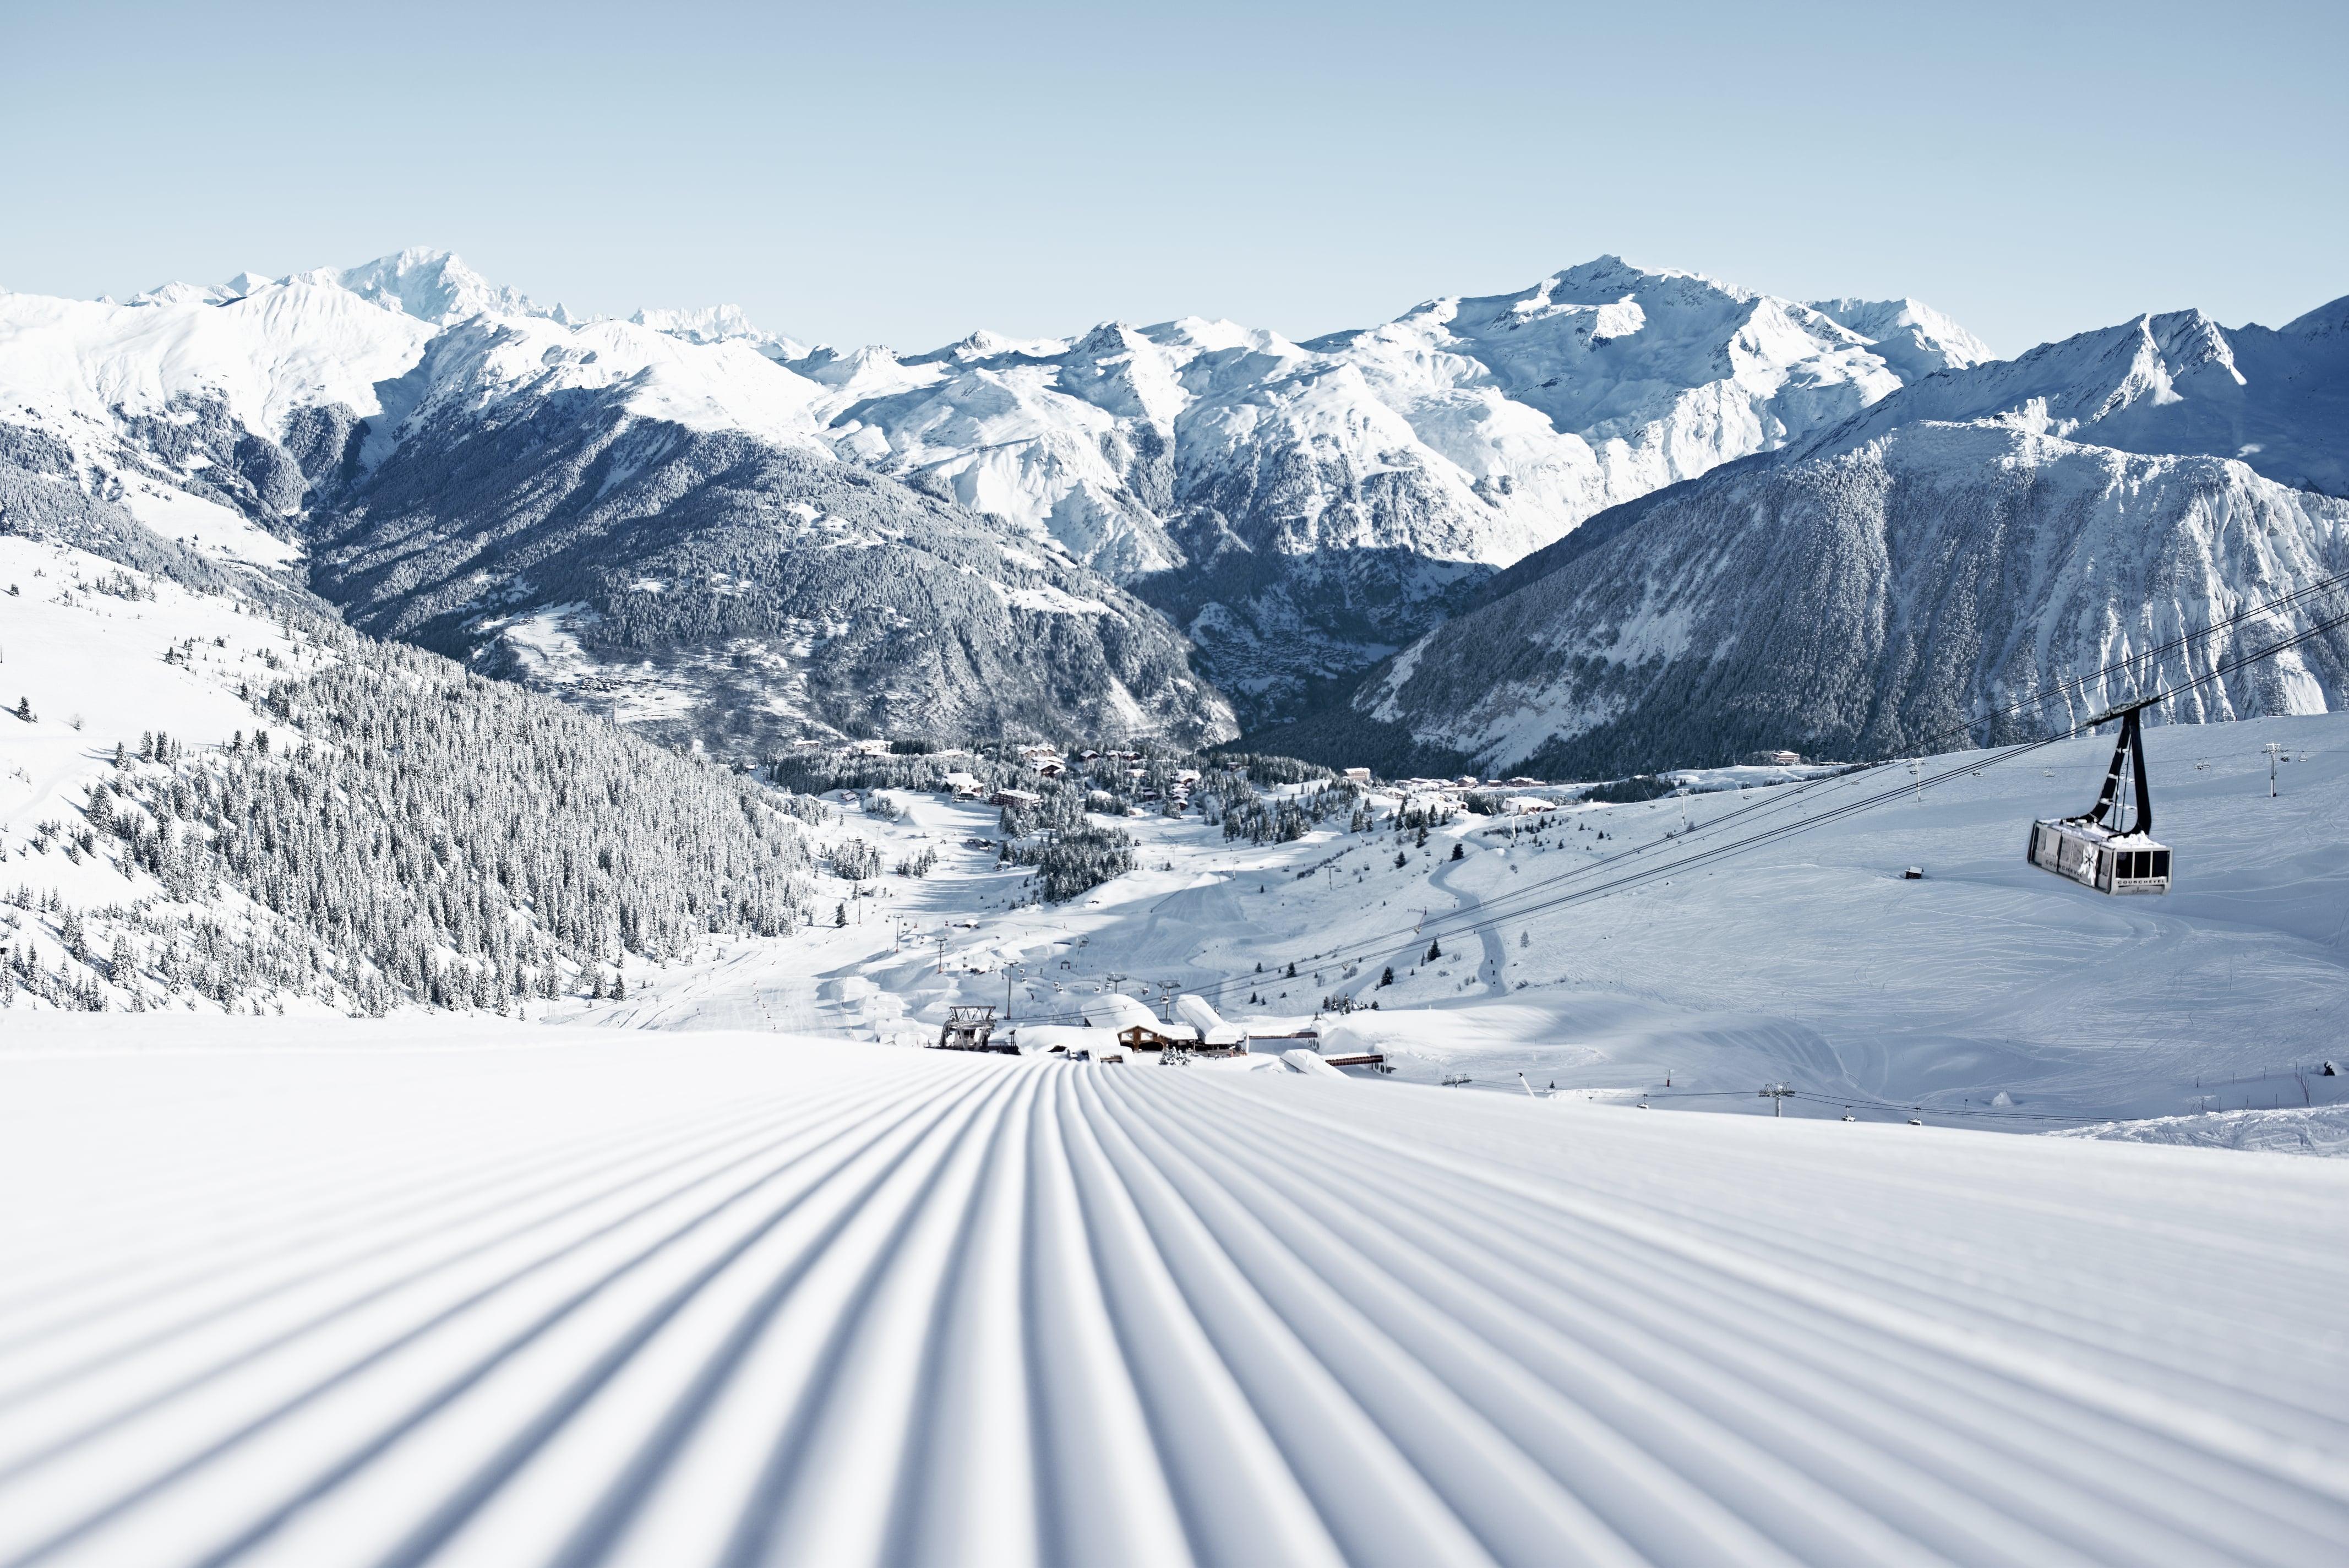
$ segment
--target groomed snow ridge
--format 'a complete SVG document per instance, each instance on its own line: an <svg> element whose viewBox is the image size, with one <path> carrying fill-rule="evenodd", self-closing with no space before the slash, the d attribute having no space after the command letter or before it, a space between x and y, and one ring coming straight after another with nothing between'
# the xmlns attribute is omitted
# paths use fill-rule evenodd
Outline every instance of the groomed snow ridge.
<svg viewBox="0 0 2349 1568"><path fill-rule="evenodd" d="M157 1022L139 1034L46 1022L0 1058L0 1563L140 1564L1364 1563L2337 1563L2349 1531L2349 1165L2253 1155L1877 1125L1692 1116L1309 1076L1015 1061L732 1033L631 1041L565 1030L436 1022L281 1033L273 1021Z"/></svg>

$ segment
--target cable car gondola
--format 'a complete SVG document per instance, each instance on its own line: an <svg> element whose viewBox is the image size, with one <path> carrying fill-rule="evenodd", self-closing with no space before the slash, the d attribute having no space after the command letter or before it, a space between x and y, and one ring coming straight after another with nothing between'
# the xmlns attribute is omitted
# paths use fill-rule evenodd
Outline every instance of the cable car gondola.
<svg viewBox="0 0 2349 1568"><path fill-rule="evenodd" d="M2095 805L2081 816L2034 821L2025 856L2033 865L2106 895L2166 894L2170 880L2170 850L2149 836L2152 820L2147 772L2143 757L2139 714L2146 702L2115 711L2122 724L2112 762ZM2135 819L2124 831L2119 790L2125 769L2134 777Z"/></svg>

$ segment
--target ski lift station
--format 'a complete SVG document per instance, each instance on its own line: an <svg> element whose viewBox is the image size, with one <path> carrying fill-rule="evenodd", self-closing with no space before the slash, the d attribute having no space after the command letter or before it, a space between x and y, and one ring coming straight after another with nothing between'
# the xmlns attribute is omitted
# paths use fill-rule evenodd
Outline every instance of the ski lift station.
<svg viewBox="0 0 2349 1568"><path fill-rule="evenodd" d="M2106 895L2165 894L2170 883L2170 850L2151 837L2152 815L2140 731L2141 702L2120 712L2121 731L2099 797L2092 809L2079 816L2035 821L2026 847L2029 863ZM2118 795L2125 773L2133 780L2135 818L2123 828L2124 808Z"/></svg>

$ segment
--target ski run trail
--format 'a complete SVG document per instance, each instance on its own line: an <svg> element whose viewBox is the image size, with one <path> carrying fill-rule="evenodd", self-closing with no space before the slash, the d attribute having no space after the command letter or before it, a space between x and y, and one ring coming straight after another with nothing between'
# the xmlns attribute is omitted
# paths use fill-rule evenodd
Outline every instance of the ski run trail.
<svg viewBox="0 0 2349 1568"><path fill-rule="evenodd" d="M0 1563L854 1565L863 1563L2340 1563L2349 1526L2349 1164L2271 1155L1876 1123L1698 1116L1300 1074L970 1056L722 1030L666 1035L468 1022L187 1021L140 1037L56 1015L11 1024L0 1074Z"/></svg>

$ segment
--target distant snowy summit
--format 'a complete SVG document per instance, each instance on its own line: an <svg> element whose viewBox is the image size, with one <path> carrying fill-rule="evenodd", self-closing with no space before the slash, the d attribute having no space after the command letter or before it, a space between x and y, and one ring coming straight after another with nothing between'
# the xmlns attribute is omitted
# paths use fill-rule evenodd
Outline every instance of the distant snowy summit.
<svg viewBox="0 0 2349 1568"><path fill-rule="evenodd" d="M2024 739L2130 698L2176 691L2155 716L2180 722L2323 711L2349 700L2349 638L2338 630L2205 685L2187 684L2232 658L2310 630L2349 607L2333 580L2349 563L2349 298L2274 328L2223 328L2198 310L2152 314L1999 360L1927 376L1754 462L1724 468L1610 513L1509 570L1488 602L1433 630L1374 675L1312 743L1353 756L1372 747L1568 775L1719 761L1766 745L1849 758L1948 749L1961 738Z"/></svg>
<svg viewBox="0 0 2349 1568"><path fill-rule="evenodd" d="M415 249L355 267L159 288L119 304L0 294L0 459L182 528L207 504L227 520L201 528L264 565L289 556L361 626L451 652L742 755L794 736L1081 727L1212 741L1246 729L1289 749L1604 770L1782 745L1826 753L1896 744L2026 684L2334 568L2336 496L2349 492L2349 301L2276 327L2222 328L2196 311L2150 315L2005 360L1918 300L1790 299L1605 255L1505 294L1431 298L1381 324L1307 339L1201 317L1016 338L981 330L926 353L806 346L723 306L586 319L490 282L447 253ZM2221 711L2291 711L2344 690L2324 649L2218 701Z"/></svg>
<svg viewBox="0 0 2349 1568"><path fill-rule="evenodd" d="M1112 322L1064 340L1011 342L982 334L926 355L819 353L794 366L831 388L823 430L843 453L1033 529L1141 592L1184 625L1215 674L1259 720L1283 712L1310 684L1361 670L1462 606L1484 578L1612 505L1836 423L1921 375L1982 363L1989 349L1945 317L1912 300L1794 303L1685 272L1641 268L1608 255L1502 296L1435 298L1379 326L1296 343L1265 329L1192 317L1145 327Z"/></svg>

